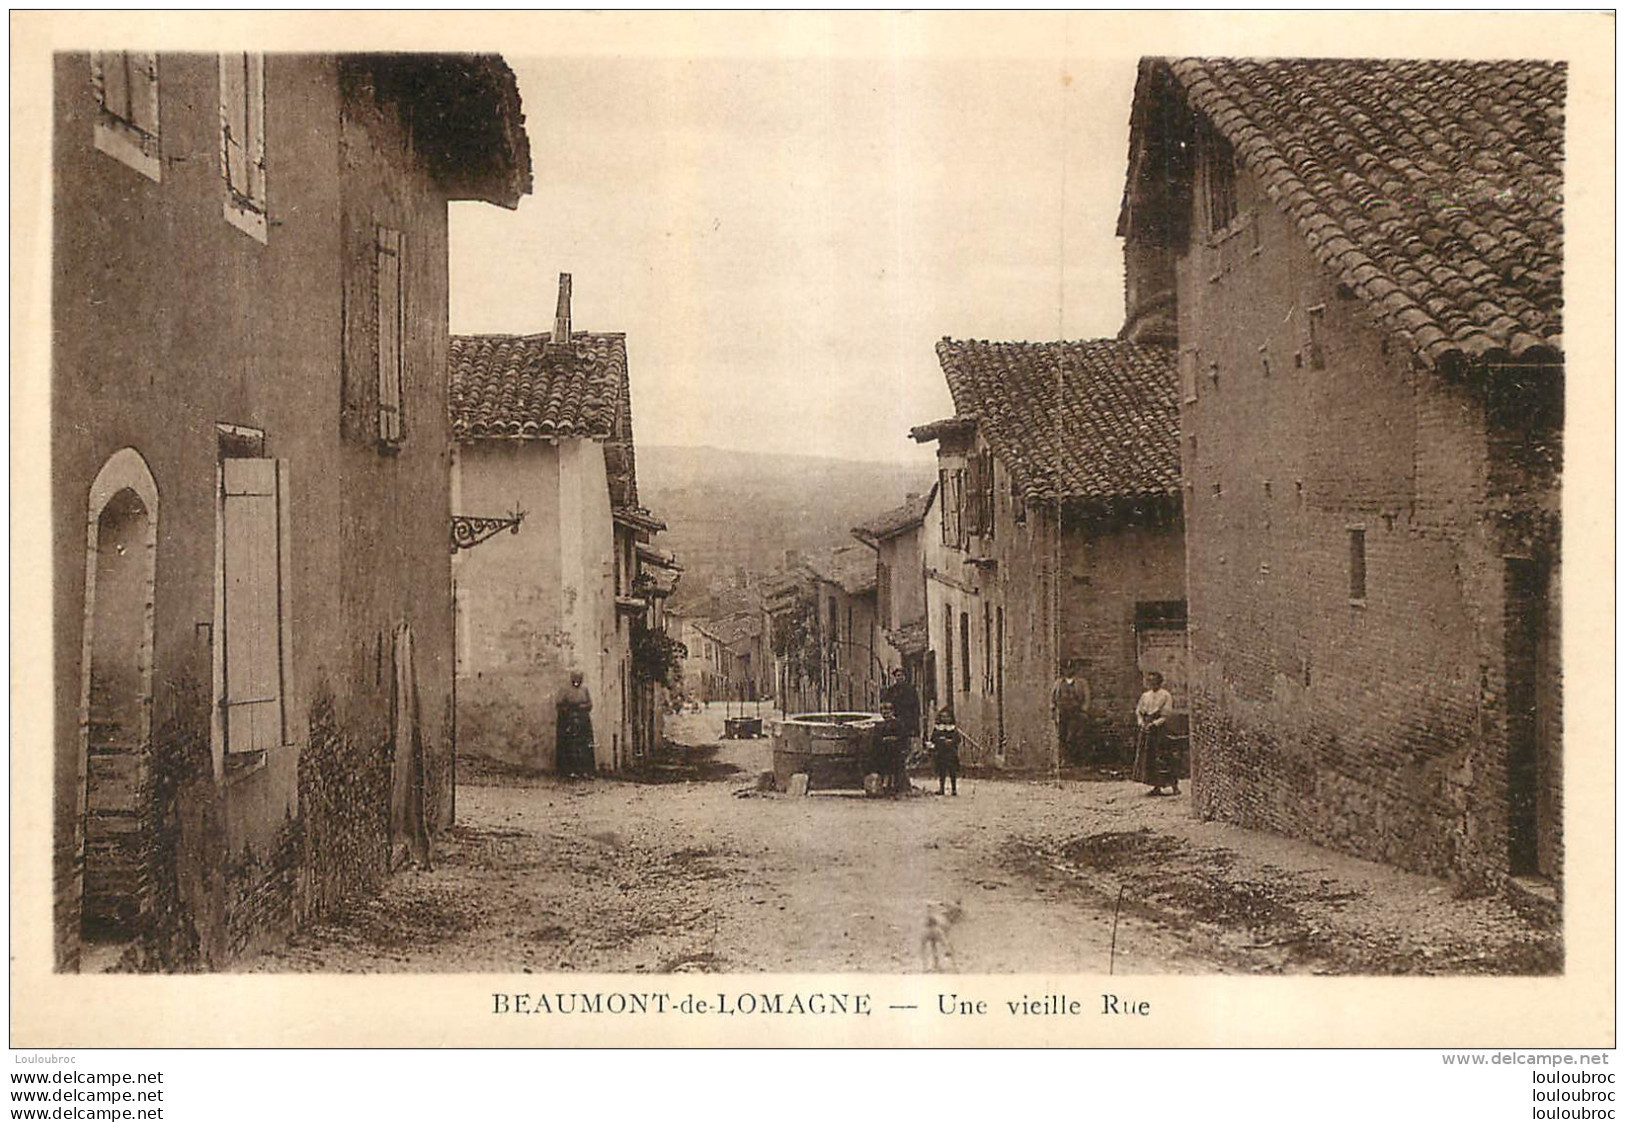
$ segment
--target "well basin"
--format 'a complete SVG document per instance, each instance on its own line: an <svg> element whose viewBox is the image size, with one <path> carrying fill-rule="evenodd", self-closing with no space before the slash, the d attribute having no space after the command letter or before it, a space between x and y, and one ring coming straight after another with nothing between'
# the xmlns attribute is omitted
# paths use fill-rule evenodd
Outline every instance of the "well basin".
<svg viewBox="0 0 1625 1122"><path fill-rule="evenodd" d="M875 767L875 734L881 722L878 714L859 712L800 713L773 721L771 727L775 780L780 790L787 790L791 776L801 772L809 777L809 789L863 788L863 775Z"/></svg>

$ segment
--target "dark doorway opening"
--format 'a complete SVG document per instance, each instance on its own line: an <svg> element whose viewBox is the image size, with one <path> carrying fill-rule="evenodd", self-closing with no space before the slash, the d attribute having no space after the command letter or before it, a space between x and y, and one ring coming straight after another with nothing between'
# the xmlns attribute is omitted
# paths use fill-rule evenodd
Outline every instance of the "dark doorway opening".
<svg viewBox="0 0 1625 1122"><path fill-rule="evenodd" d="M149 848L152 840L150 770L147 711L148 603L150 591L149 511L133 490L117 492L100 512L97 528L92 610L88 622L89 673L86 721L83 821L84 874L80 930L90 968L135 938L150 906Z"/></svg>
<svg viewBox="0 0 1625 1122"><path fill-rule="evenodd" d="M1505 562L1505 689L1507 752L1508 842L1509 870L1515 875L1537 875L1543 872L1541 839L1544 802L1541 796L1549 764L1542 747L1541 680L1543 676L1542 658L1550 656L1542 640L1546 622L1547 581L1543 566L1535 560L1508 557Z"/></svg>

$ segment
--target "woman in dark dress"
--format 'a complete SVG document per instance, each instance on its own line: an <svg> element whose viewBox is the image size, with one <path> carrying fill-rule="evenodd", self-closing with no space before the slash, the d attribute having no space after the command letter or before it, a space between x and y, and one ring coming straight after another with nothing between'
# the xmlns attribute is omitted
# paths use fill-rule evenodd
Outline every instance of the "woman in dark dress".
<svg viewBox="0 0 1625 1122"><path fill-rule="evenodd" d="M569 685L561 689L556 697L556 770L563 776L576 776L590 774L595 770L593 750L591 717L592 701L589 690L584 686L584 675L578 670L571 672Z"/></svg>
<svg viewBox="0 0 1625 1122"><path fill-rule="evenodd" d="M1138 702L1135 713L1138 730L1137 748L1132 774L1134 781L1150 785L1149 795L1161 795L1163 786L1171 787L1170 794L1178 794L1178 759L1167 731L1167 720L1172 712L1172 695L1163 688L1163 679L1159 673L1151 672L1145 675L1145 689Z"/></svg>

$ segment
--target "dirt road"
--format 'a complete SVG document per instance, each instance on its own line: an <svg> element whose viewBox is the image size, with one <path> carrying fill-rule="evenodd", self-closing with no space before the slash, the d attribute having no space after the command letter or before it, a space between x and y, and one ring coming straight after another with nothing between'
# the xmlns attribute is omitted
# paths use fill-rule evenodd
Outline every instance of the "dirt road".
<svg viewBox="0 0 1625 1122"><path fill-rule="evenodd" d="M433 870L400 872L384 892L306 930L250 966L261 971L917 972L930 966L921 953L926 913L935 902L959 905L944 968L966 973L1543 973L1561 969L1560 938L1494 899L1455 899L1444 884L1280 839L1192 819L1185 798L1146 799L1138 785L1115 779L1022 780L963 778L958 798L936 796L934 779L915 778L922 796L892 801L831 792L800 799L754 793L750 781L770 764L768 741L721 741L721 706L670 720L667 734L684 745L636 780L559 781L551 777L464 773L458 793L458 825L439 841Z"/></svg>

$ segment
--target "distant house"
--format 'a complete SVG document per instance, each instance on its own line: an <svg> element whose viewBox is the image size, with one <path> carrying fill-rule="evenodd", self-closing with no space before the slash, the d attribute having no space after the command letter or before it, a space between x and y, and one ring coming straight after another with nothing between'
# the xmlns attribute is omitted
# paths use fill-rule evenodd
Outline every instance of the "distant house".
<svg viewBox="0 0 1625 1122"><path fill-rule="evenodd" d="M765 611L769 620L768 649L774 653L775 691L782 712L877 710L883 667L877 623L874 554L856 544L802 554L793 550L787 560L787 572L769 584Z"/></svg>
<svg viewBox="0 0 1625 1122"><path fill-rule="evenodd" d="M876 626L884 641L875 648L880 670L886 679L894 669L904 669L908 681L921 691L922 707L934 697L934 674L927 661L928 639L925 567L921 539L926 516L937 494L935 485L927 494L907 494L905 503L854 527L851 534L875 552Z"/></svg>
<svg viewBox="0 0 1625 1122"><path fill-rule="evenodd" d="M688 684L691 691L702 700L754 701L762 696L764 659L762 651L762 622L758 613L743 612L716 619L694 619L684 622L689 637L690 658L697 661L697 678Z"/></svg>
<svg viewBox="0 0 1625 1122"><path fill-rule="evenodd" d="M964 737L966 762L1033 770L1058 763L1048 697L1062 661L1077 659L1094 693L1096 737L1124 752L1144 670L1163 671L1181 708L1184 700L1184 546L1179 485L1179 438L1174 353L1159 344L1106 340L1039 344L942 340L936 350L959 415L911 430L916 441L937 443L940 479L922 536L929 655L934 671L934 705L952 707Z"/></svg>
<svg viewBox="0 0 1625 1122"><path fill-rule="evenodd" d="M561 274L554 330L551 334L453 336L450 346L449 381L453 438L452 503L459 517L488 518L524 515L514 533L502 532L456 555L454 567L458 617L457 714L462 750L532 767L552 769L556 750L553 699L573 671L580 671L594 700L593 721L597 763L603 769L619 769L657 738L653 727L634 727L634 715L650 711L631 658L636 634L655 626L653 605L671 590L651 572L676 564L648 546L665 525L638 506L626 342L622 334L571 331L571 279Z"/></svg>
<svg viewBox="0 0 1625 1122"><path fill-rule="evenodd" d="M1524 874L1557 881L1562 868L1560 611L1564 66L1539 61L1144 60L1140 66L1119 232L1126 244L1129 335L1178 336L1189 559L1194 800L1201 813L1330 844L1365 856L1486 886Z"/></svg>
<svg viewBox="0 0 1625 1122"><path fill-rule="evenodd" d="M878 709L882 667L876 612L876 587L873 555L862 546L850 545L808 552L803 565L811 575L822 664L824 707L831 710L872 712Z"/></svg>
<svg viewBox="0 0 1625 1122"><path fill-rule="evenodd" d="M512 208L530 188L529 150L514 76L499 57L454 55L151 54L112 51L56 56L54 90L52 505L55 714L55 962L59 969L222 967L381 879L451 819L453 744L446 403L447 201L477 199Z"/></svg>

